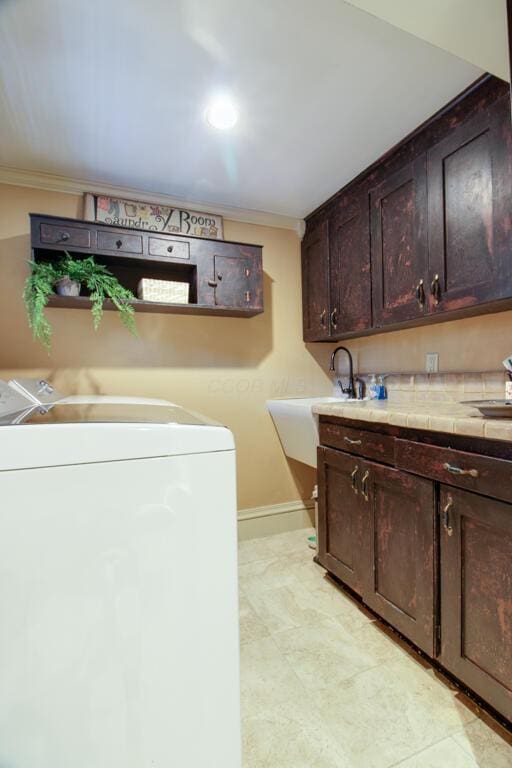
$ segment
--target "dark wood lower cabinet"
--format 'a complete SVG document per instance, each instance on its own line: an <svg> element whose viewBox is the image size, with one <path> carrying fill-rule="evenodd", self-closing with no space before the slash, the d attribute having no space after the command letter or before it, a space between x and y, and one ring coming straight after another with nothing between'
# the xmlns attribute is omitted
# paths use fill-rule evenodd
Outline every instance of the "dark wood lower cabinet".
<svg viewBox="0 0 512 768"><path fill-rule="evenodd" d="M443 523L441 530L441 663L458 678L512 722L512 505L446 486L442 486L440 498L441 519Z"/></svg>
<svg viewBox="0 0 512 768"><path fill-rule="evenodd" d="M487 446L481 440L471 455L465 443L462 448L435 446L435 433L421 434L407 429L375 424L369 427L353 421L320 416L320 439L323 444L318 450L319 514L319 563L359 595L363 602L509 721L512 722L512 503L481 495L480 484L489 493L488 475L496 479L496 493L504 495L500 485L509 483L512 464L508 444ZM446 482L424 459L424 451L449 451L449 478ZM386 442L385 464L367 459L365 452L380 440ZM342 446L349 430L359 438L350 442L351 453L334 447L326 447L326 443ZM463 487L470 464L475 487L470 491ZM399 467L406 457L407 471ZM415 465L413 443L418 448Z"/></svg>
<svg viewBox="0 0 512 768"><path fill-rule="evenodd" d="M326 448L319 448L318 457L319 488L321 495L319 510L322 519L319 523L319 557L323 565L358 594L362 595L364 574L367 570L367 528L366 521L367 511L358 481L360 476L363 462L358 458L348 454Z"/></svg>
<svg viewBox="0 0 512 768"><path fill-rule="evenodd" d="M370 567L362 597L368 605L429 655L433 655L435 648L435 602L434 587L435 559L434 552L435 528L434 482L395 469L371 463L365 463L363 477L367 476L363 488L369 509L368 519Z"/></svg>

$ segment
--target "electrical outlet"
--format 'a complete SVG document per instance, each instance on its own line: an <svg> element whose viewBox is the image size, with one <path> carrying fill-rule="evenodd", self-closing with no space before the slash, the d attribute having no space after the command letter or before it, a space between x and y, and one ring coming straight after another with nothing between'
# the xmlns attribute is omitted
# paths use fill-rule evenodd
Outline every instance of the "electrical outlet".
<svg viewBox="0 0 512 768"><path fill-rule="evenodd" d="M426 353L426 373L437 373L439 369L439 357L438 353Z"/></svg>

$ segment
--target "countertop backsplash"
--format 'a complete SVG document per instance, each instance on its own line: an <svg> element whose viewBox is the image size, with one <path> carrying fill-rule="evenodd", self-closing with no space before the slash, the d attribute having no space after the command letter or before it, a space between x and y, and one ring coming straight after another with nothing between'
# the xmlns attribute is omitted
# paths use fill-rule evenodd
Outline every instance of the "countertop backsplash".
<svg viewBox="0 0 512 768"><path fill-rule="evenodd" d="M505 386L508 374L504 371L477 373L390 374L385 376L384 381L389 401L394 402L412 403L417 402L461 402L466 400L493 399L505 399ZM358 376L365 381L367 393L370 376L366 374ZM335 395L339 397L339 387L335 379ZM342 382L346 386L346 375L341 375ZM376 372L377 376L384 375Z"/></svg>

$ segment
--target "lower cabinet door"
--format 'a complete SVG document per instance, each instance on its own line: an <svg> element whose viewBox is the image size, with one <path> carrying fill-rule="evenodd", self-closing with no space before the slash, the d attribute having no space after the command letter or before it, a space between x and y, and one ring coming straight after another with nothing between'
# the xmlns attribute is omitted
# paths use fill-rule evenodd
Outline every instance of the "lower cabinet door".
<svg viewBox="0 0 512 768"><path fill-rule="evenodd" d="M512 721L512 505L480 496L471 492L441 485L440 507L441 521L441 663L471 689L508 719Z"/></svg>
<svg viewBox="0 0 512 768"><path fill-rule="evenodd" d="M324 567L360 595L367 566L367 540L369 532L367 521L367 512L360 489L360 482L364 461L355 456L326 448L318 448L319 514L318 518L319 560Z"/></svg>
<svg viewBox="0 0 512 768"><path fill-rule="evenodd" d="M428 654L434 656L436 602L434 589L436 569L435 554L435 499L433 482L401 471L365 461L362 469L362 499L368 510L366 516L367 524L370 528L368 577L365 581L362 598L371 608Z"/></svg>

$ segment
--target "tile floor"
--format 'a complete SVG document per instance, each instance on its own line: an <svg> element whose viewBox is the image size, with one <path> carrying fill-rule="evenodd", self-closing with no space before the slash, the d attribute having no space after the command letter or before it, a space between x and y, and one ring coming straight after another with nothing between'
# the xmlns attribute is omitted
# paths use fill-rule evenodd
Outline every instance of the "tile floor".
<svg viewBox="0 0 512 768"><path fill-rule="evenodd" d="M501 733L499 728L456 690L441 682L437 673L408 650L407 645L392 641L378 622L355 603L312 560L313 553L305 542L311 530L302 530L239 543L239 554L244 768L470 768L512 768L512 739Z"/></svg>

